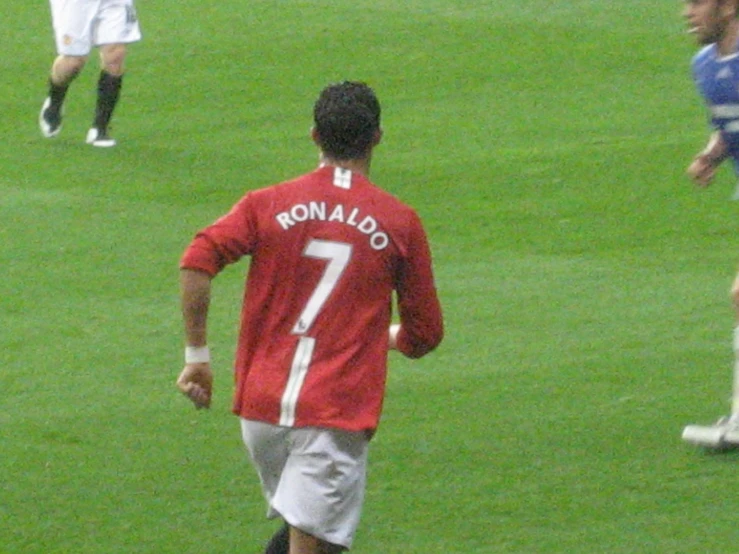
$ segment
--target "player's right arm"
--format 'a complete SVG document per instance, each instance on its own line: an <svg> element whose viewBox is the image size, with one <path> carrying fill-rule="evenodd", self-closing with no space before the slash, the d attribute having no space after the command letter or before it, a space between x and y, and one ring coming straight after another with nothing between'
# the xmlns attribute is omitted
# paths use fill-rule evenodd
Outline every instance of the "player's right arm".
<svg viewBox="0 0 739 554"><path fill-rule="evenodd" d="M186 337L185 365L177 380L177 388L190 399L197 408L209 408L211 401L213 376L210 366L210 355L207 345L207 321L211 290L211 280L227 265L250 253L254 245L255 224L250 207L251 198L248 194L232 208L230 212L205 229L199 232L184 252L180 262L181 306Z"/></svg>
<svg viewBox="0 0 739 554"><path fill-rule="evenodd" d="M181 305L185 332L186 344L185 365L177 380L177 388L190 399L197 408L209 408L211 401L213 377L210 365L210 359L207 344L207 320L211 288L211 275L201 270L181 269L180 279L181 283Z"/></svg>
<svg viewBox="0 0 739 554"><path fill-rule="evenodd" d="M688 175L695 184L701 187L707 187L712 181L719 166L728 156L728 149L720 131L717 130L712 133L706 146L694 159L687 170Z"/></svg>

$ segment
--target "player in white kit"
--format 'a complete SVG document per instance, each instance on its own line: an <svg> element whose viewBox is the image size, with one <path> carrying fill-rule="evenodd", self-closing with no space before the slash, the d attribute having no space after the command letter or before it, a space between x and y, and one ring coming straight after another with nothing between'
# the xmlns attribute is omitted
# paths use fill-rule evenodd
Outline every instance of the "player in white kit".
<svg viewBox="0 0 739 554"><path fill-rule="evenodd" d="M64 99L71 83L83 69L93 47L98 48L101 62L101 70L97 85L97 99L93 123L87 134L86 142L96 147L111 147L117 143L109 134L109 124L120 95L127 45L141 40L141 33L133 0L50 0L57 55L52 65L49 80L49 93L43 104L39 117L39 126L44 137L53 138L61 131Z"/></svg>

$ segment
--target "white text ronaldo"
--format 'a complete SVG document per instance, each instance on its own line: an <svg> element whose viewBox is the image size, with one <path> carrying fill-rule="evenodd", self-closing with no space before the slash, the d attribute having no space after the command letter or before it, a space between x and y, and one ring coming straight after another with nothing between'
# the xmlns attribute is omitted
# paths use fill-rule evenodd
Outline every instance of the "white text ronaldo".
<svg viewBox="0 0 739 554"><path fill-rule="evenodd" d="M289 210L278 213L275 218L285 231L298 223L314 220L342 223L354 227L359 231L369 237L369 245L376 250L381 250L388 246L389 239L386 233L380 230L377 221L370 215L362 215L357 207L346 208L341 204L337 204L330 210L326 202L318 202L313 201L306 203L293 205Z"/></svg>

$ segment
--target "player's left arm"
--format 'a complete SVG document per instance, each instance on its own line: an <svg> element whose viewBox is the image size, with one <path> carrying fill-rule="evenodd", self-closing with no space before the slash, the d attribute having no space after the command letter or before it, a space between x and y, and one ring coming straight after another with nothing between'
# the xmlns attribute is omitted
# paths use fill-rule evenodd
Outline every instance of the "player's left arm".
<svg viewBox="0 0 739 554"><path fill-rule="evenodd" d="M443 337L443 318L434 280L429 244L420 220L414 212L410 222L407 250L396 286L400 319L400 326L390 328L389 346L412 358L418 358L430 352L439 345Z"/></svg>
<svg viewBox="0 0 739 554"><path fill-rule="evenodd" d="M389 328L388 347L389 350L398 350L398 344L397 340L400 329L400 324L391 324Z"/></svg>

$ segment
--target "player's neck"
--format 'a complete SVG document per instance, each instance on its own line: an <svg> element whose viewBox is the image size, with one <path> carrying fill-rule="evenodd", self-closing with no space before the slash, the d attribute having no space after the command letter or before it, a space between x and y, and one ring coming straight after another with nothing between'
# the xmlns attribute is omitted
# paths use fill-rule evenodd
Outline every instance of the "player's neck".
<svg viewBox="0 0 739 554"><path fill-rule="evenodd" d="M322 155L319 160L319 164L321 167L329 165L330 166L340 167L349 171L369 177L371 157L349 160L338 160Z"/></svg>
<svg viewBox="0 0 739 554"><path fill-rule="evenodd" d="M717 46L718 51L721 56L728 56L737 53L737 42L739 39L739 19L733 19L727 27L725 32L720 40L718 41Z"/></svg>

